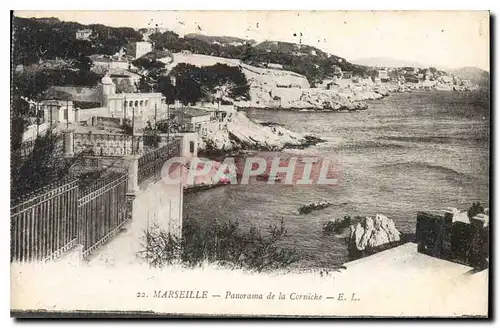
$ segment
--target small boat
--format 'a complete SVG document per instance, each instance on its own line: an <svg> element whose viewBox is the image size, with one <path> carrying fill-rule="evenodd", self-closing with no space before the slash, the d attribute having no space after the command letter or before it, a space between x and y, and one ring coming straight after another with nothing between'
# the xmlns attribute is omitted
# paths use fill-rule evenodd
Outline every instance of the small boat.
<svg viewBox="0 0 500 328"><path fill-rule="evenodd" d="M312 211L321 209L326 208L332 205L334 205L333 204L327 201L318 201L320 202L316 202L305 205L299 208L299 214L306 214L312 212Z"/></svg>
<svg viewBox="0 0 500 328"><path fill-rule="evenodd" d="M275 177L271 177L270 175L266 174L261 174L256 177L256 179L259 181L269 181L271 180L276 182L280 182L281 180L281 178L277 176Z"/></svg>

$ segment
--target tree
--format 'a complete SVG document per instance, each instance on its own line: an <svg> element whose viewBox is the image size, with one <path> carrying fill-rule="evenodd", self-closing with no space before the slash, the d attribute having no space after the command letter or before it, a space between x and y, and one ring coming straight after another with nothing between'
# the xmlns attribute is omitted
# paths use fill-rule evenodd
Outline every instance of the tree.
<svg viewBox="0 0 500 328"><path fill-rule="evenodd" d="M185 105L198 102L202 98L201 83L201 72L199 68L193 65L181 63L174 67L170 73L170 75L176 80L175 87L175 98L181 101Z"/></svg>
<svg viewBox="0 0 500 328"><path fill-rule="evenodd" d="M11 196L12 200L25 194L36 190L62 177L65 169L64 162L59 158L54 155L57 150L57 142L60 137L49 130L45 135L42 135L35 139L35 144L31 153L27 159L21 163L17 163L18 167L11 171L12 187Z"/></svg>
<svg viewBox="0 0 500 328"><path fill-rule="evenodd" d="M157 91L162 93L162 94L166 99L166 103L168 104L172 104L175 102L176 96L175 86L172 84L171 77L169 76L161 76L158 81Z"/></svg>
<svg viewBox="0 0 500 328"><path fill-rule="evenodd" d="M201 73L204 83L213 95L221 99L221 97L230 97L234 99L249 99L249 86L246 77L240 68L217 63L216 65L204 67Z"/></svg>
<svg viewBox="0 0 500 328"><path fill-rule="evenodd" d="M202 99L203 94L200 85L200 83L195 80L191 78L185 78L181 76L176 79L176 99L180 100L184 105L194 104Z"/></svg>
<svg viewBox="0 0 500 328"><path fill-rule="evenodd" d="M238 99L249 99L249 86L245 76L240 68L230 66L223 64L218 64L201 68L188 64L179 64L171 71L170 75L174 77L176 81L176 99L180 100L185 104L196 102L205 99L215 98L220 100L229 98Z"/></svg>
<svg viewBox="0 0 500 328"><path fill-rule="evenodd" d="M40 19L14 17L12 22L13 24L13 62L16 64L23 64L27 65L38 62L39 59L53 59L57 57L69 59L78 59L93 53L100 53L112 55L131 42L142 40L142 34L131 28L115 28L97 24L87 26L78 23L70 22L56 21L50 22ZM93 32L90 41L76 39L75 34L78 29L90 28Z"/></svg>
<svg viewBox="0 0 500 328"><path fill-rule="evenodd" d="M29 105L25 100L20 97L16 96L12 98L11 118L10 135L10 141L11 153L15 153L21 146L24 131L25 131L29 123L30 110Z"/></svg>
<svg viewBox="0 0 500 328"><path fill-rule="evenodd" d="M154 48L158 50L171 49L179 48L179 35L171 31L167 31L163 33L154 33L149 36L150 41L154 43Z"/></svg>
<svg viewBox="0 0 500 328"><path fill-rule="evenodd" d="M131 84L129 79L125 78L126 79L121 79L117 85L116 86L116 92L119 93L131 93L135 91L135 89L134 85Z"/></svg>
<svg viewBox="0 0 500 328"><path fill-rule="evenodd" d="M152 87L150 80L145 76L141 76L141 77L137 85L137 90L141 92L150 92Z"/></svg>
<svg viewBox="0 0 500 328"><path fill-rule="evenodd" d="M23 134L29 123L29 118L34 115L31 110L28 100L38 100L48 87L47 78L41 74L29 75L31 74L14 74L12 79L11 104L11 130L10 134L11 140L11 151L15 151L21 146Z"/></svg>
<svg viewBox="0 0 500 328"><path fill-rule="evenodd" d="M140 68L147 70L160 69L164 69L166 65L162 62L149 58L142 57L133 61L132 64L137 67Z"/></svg>

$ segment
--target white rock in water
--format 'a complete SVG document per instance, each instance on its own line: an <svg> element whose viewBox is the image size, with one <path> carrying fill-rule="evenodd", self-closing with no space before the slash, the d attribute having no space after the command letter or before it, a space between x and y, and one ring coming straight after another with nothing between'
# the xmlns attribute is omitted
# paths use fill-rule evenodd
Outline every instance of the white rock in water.
<svg viewBox="0 0 500 328"><path fill-rule="evenodd" d="M362 222L355 225L351 225L350 243L351 247L354 244L358 250L369 250L382 245L400 240L400 233L396 228L393 220L388 218L384 215L376 214L375 218L367 217Z"/></svg>

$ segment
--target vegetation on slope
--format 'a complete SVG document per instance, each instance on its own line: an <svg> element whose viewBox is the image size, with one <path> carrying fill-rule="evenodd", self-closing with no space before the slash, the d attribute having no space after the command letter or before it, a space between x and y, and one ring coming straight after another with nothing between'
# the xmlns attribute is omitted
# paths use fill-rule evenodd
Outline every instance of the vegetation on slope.
<svg viewBox="0 0 500 328"><path fill-rule="evenodd" d="M14 64L22 64L26 65L37 63L40 59L45 60L59 58L72 59L76 59L80 61L87 61L86 57L92 54L106 54L110 55L114 54L131 42L142 40L142 34L133 29L124 27L119 28L115 28L99 24L85 25L74 22L66 22L53 18L33 19L14 17L12 21L13 27L13 60ZM90 37L89 41L76 39L76 32L81 29L85 29L90 28L93 32Z"/></svg>
<svg viewBox="0 0 500 328"><path fill-rule="evenodd" d="M214 221L207 227L203 227L198 223L187 220L183 228L183 237L179 239L165 232L158 225L143 235L143 248L138 254L139 258L155 267L162 267L171 263L180 262L188 266L195 266L205 263L216 263L220 265L259 271L264 271L285 268L299 260L298 253L293 249L279 245L287 235L283 220L279 225L270 224L268 228L268 233L264 235L261 230L251 226L248 231L241 229L236 221L224 222Z"/></svg>

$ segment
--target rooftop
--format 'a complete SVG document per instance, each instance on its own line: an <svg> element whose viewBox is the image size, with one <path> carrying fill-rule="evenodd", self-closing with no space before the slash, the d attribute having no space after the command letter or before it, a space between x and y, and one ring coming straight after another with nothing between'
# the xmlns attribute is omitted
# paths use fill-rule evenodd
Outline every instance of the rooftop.
<svg viewBox="0 0 500 328"><path fill-rule="evenodd" d="M110 70L110 76L128 76L126 77L133 76L140 77L141 75L130 71L125 69L116 68Z"/></svg>
<svg viewBox="0 0 500 328"><path fill-rule="evenodd" d="M108 99L119 99L130 98L130 100L132 100L138 98L162 98L164 97L162 93L119 93L112 95L108 96Z"/></svg>
<svg viewBox="0 0 500 328"><path fill-rule="evenodd" d="M189 108L184 108L182 111L185 117L190 117L209 116L210 114L211 113L203 109L195 108L187 107Z"/></svg>

